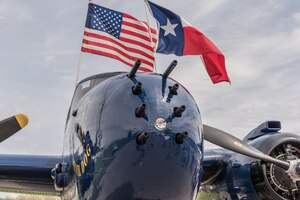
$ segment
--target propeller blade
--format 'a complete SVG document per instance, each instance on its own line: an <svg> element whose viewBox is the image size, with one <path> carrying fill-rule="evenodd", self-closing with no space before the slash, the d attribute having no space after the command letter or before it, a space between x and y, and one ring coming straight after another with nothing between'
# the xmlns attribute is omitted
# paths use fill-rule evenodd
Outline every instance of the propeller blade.
<svg viewBox="0 0 300 200"><path fill-rule="evenodd" d="M288 170L290 166L291 165L287 162L273 158L266 154L265 154L251 146L245 142L221 130L205 125L203 125L204 137L205 140L229 150L248 156L273 164L286 170Z"/></svg>
<svg viewBox="0 0 300 200"><path fill-rule="evenodd" d="M26 115L22 114L18 114L16 115L11 117L0 121L0 143L16 133L17 132L23 128L28 124L28 118Z"/></svg>

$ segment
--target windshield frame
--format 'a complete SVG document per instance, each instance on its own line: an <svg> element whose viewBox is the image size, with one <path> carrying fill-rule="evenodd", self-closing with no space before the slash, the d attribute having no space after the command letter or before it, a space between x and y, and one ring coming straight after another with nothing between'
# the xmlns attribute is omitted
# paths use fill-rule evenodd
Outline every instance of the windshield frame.
<svg viewBox="0 0 300 200"><path fill-rule="evenodd" d="M122 74L127 73L125 72L109 72L107 73L97 74L86 78L80 81L77 85L73 94L72 100L68 111L66 123L68 122L70 117L71 111L75 105L79 102L81 98L93 88L100 83L109 78ZM79 89L79 87L83 85L88 82L89 80L90 82L90 83L88 87L80 88L81 90L80 92ZM82 91L82 89L86 89L85 91L83 92ZM83 93L81 94L79 95L78 96L79 92ZM87 89L86 88L89 88Z"/></svg>

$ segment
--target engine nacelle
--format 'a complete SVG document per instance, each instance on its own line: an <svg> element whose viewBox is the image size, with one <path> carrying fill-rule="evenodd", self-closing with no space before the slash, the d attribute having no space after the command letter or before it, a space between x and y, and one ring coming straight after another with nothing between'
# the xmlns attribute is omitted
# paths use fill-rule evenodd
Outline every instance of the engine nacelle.
<svg viewBox="0 0 300 200"><path fill-rule="evenodd" d="M258 195L261 200L293 200L300 199L300 191L298 191L296 183L293 182L288 175L285 170L281 169L281 168L269 163L253 162L250 169L251 176L252 182ZM253 130L246 138L248 137L248 141L251 140L251 136L258 136L255 140L248 142L253 146L263 152L275 158L287 161L298 159L300 158L300 137L294 134L284 133L277 132L275 129L281 129L280 124L273 123L272 126L274 132L268 132L266 128L261 128L264 126L268 127L268 122L267 122L257 127L259 128Z"/></svg>
<svg viewBox="0 0 300 200"><path fill-rule="evenodd" d="M201 186L201 190L204 192L208 192L218 194L219 199L238 200L300 200L300 195L297 186L292 180L285 170L278 167L273 164L261 162L260 160L227 150L221 149L213 149L205 151L204 160L204 173ZM279 121L268 121L263 123L253 130L245 137L244 141L255 148L275 158L287 161L295 160L300 158L300 136L293 134L279 132L281 125ZM225 193L227 196L223 197Z"/></svg>

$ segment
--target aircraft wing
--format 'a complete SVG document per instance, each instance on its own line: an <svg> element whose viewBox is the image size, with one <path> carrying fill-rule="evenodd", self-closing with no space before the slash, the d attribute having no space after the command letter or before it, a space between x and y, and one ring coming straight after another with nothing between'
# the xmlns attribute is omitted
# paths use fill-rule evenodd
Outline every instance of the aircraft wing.
<svg viewBox="0 0 300 200"><path fill-rule="evenodd" d="M203 165L203 175L201 185L208 185L213 182L217 180L220 177L224 177L222 176L226 171L227 165L231 155L226 153L227 151L223 149L209 149L211 150L207 150L204 152Z"/></svg>
<svg viewBox="0 0 300 200"><path fill-rule="evenodd" d="M61 195L55 189L53 180L51 176L51 171L55 166L61 159L61 157L55 156L47 156L13 155L0 155L0 191L4 192L23 193L37 194L50 195ZM19 114L0 121L0 143L13 135L23 128L28 124L28 117L23 114Z"/></svg>
<svg viewBox="0 0 300 200"><path fill-rule="evenodd" d="M57 163L59 163L62 157L54 156L46 156L12 155L0 155L0 191L4 192L23 193L38 194L56 196L61 194L54 189L53 179L51 177L51 171Z"/></svg>

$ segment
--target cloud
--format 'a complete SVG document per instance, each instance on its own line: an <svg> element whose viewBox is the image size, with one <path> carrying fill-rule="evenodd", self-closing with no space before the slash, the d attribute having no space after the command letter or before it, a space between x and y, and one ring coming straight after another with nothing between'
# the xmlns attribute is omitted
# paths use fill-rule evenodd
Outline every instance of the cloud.
<svg viewBox="0 0 300 200"><path fill-rule="evenodd" d="M180 62L170 76L182 83L193 95L201 111L203 121L232 133L241 138L251 130L265 120L283 120L283 131L292 132L300 132L298 125L300 110L299 94L300 88L299 79L300 69L299 48L300 24L299 3L295 2L289 4L279 1L205 1L189 0L185 2L168 1L157 2L179 14L205 34L216 44L225 55L228 72L232 81L232 85L224 83L216 85L212 84L199 57L195 56L180 57L161 55L157 55L157 62L158 72L163 72L174 58ZM73 92L77 66L80 58L80 50L87 5L86 1L71 3L63 1L29 2L2 0L0 4L0 22L6 28L0 30L0 100L0 118L4 118L19 112L27 113L30 118L30 125L22 131L0 145L0 153L49 154L61 154L65 119ZM126 66L112 59L86 54L81 54L81 78L97 73L122 70L129 70ZM105 1L94 1L114 9L129 13L137 17L145 20L144 6L142 2L130 2L122 4L118 1Z"/></svg>
<svg viewBox="0 0 300 200"><path fill-rule="evenodd" d="M14 25L18 23L22 23L30 21L33 21L32 11L29 6L29 5L24 2L17 2L19 3L8 1L10 0L2 0L0 3L0 19L2 26L5 25L9 27Z"/></svg>

